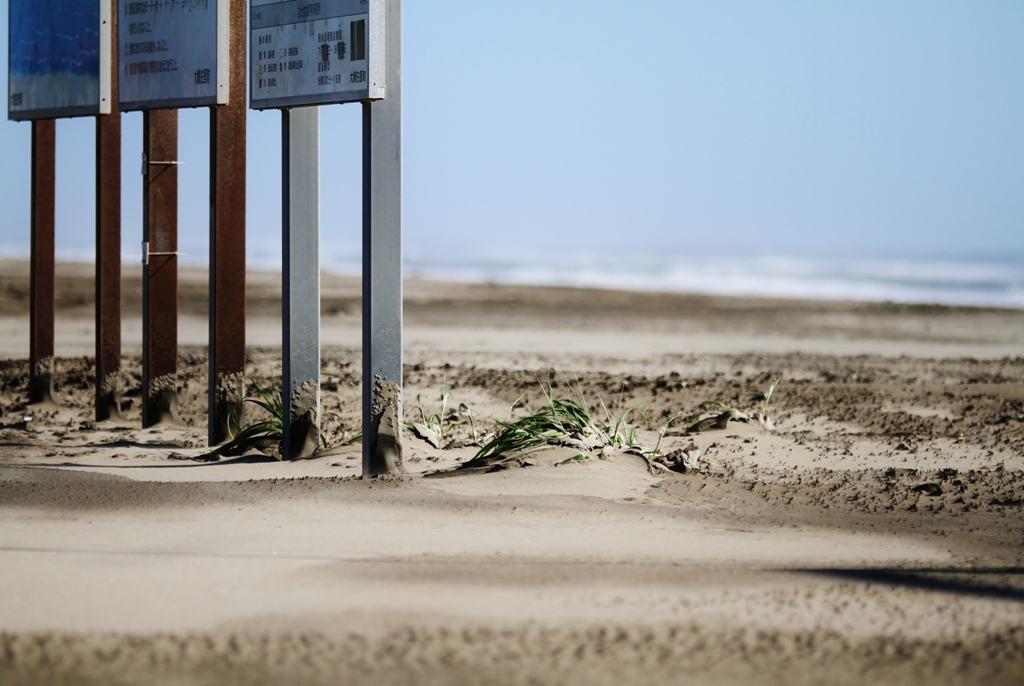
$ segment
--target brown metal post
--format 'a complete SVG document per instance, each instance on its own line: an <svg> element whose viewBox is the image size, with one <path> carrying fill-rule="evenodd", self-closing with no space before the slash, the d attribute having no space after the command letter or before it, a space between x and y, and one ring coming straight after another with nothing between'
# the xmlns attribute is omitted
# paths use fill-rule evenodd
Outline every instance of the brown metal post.
<svg viewBox="0 0 1024 686"><path fill-rule="evenodd" d="M32 121L31 166L31 237L30 278L30 346L29 397L31 403L54 403L53 381L54 365L55 255L54 231L55 225L55 120L49 119Z"/></svg>
<svg viewBox="0 0 1024 686"><path fill-rule="evenodd" d="M96 361L95 417L97 421L122 417L120 375L121 337L121 117L116 96L118 89L118 72L116 59L111 62L111 113L96 116L96 258L95 271L96 331L95 335ZM111 44L116 51L117 43L117 12L111 12Z"/></svg>
<svg viewBox="0 0 1024 686"><path fill-rule="evenodd" d="M229 101L227 105L211 108L210 238L209 343L209 443L215 445L229 439L242 424L242 400L244 396L245 346L246 146L246 26L247 0L230 0L229 79Z"/></svg>
<svg viewBox="0 0 1024 686"><path fill-rule="evenodd" d="M142 420L144 428L166 422L181 423L177 408L177 230L178 170L177 166L178 136L178 115L176 110L152 110L144 112L143 121L144 152L143 209L144 236L149 245L144 250L143 285L143 367Z"/></svg>

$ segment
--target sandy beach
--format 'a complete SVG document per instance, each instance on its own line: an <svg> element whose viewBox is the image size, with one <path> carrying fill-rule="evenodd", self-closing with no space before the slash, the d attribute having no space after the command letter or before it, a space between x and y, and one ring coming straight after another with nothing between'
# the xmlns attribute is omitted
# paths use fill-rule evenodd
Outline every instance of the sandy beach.
<svg viewBox="0 0 1024 686"><path fill-rule="evenodd" d="M0 684L1021 684L1024 676L1024 311L874 303L781 300L409 280L406 284L405 420L419 423L418 395L427 414L440 413L442 388L451 388L443 450L407 431L404 476L360 477L360 338L359 279L323 274L324 437L330 446L313 459L280 463L269 449L214 461L197 460L206 450L206 280L202 269L181 270L179 408L186 425L139 429L140 268L124 269L124 421L95 423L92 414L92 266L60 263L57 288L57 407L26 407L28 322L27 263L0 261ZM695 414L710 401L751 416L699 428L678 420L665 429L659 452L699 450L697 468L667 472L635 452L551 445L487 469L453 475L452 468L471 459L494 422L544 406L547 384L557 397L582 397L593 417L627 415L639 444L654 446L667 419ZM248 279L248 375L263 388L280 372L280 274L253 271ZM766 427L754 418L775 378Z"/></svg>

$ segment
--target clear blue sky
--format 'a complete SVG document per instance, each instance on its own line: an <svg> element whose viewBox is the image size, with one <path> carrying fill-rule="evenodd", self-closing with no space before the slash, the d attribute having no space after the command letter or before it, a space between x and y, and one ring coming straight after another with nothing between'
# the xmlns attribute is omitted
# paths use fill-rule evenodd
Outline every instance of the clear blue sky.
<svg viewBox="0 0 1024 686"><path fill-rule="evenodd" d="M692 2L672 0L523 3L440 0L405 0L405 219L407 257L425 259L444 254L491 257L508 250L528 258L531 251L740 254L932 258L1024 258L1024 1L914 2ZM359 253L360 108L353 105L322 108L322 240L325 256L354 257ZM58 245L65 255L93 250L93 121L84 119L58 123ZM251 254L274 255L280 234L280 114L249 112L249 240ZM200 261L207 251L207 111L193 109L181 113L181 248ZM0 122L0 248L28 247L29 124ZM141 114L124 118L124 246L135 252L141 237ZM6 93L6 11L2 12L2 70Z"/></svg>

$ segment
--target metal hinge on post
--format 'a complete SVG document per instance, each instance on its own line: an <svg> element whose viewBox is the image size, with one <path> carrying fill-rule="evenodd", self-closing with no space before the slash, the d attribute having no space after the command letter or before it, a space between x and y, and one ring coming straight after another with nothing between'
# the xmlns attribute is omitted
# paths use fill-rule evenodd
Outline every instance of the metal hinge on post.
<svg viewBox="0 0 1024 686"><path fill-rule="evenodd" d="M183 163L177 160L169 161L161 161L155 160L151 161L147 160L147 156L146 153L142 153L142 165L141 172L144 177L148 172L148 166L153 165L179 165Z"/></svg>
<svg viewBox="0 0 1024 686"><path fill-rule="evenodd" d="M171 252L149 252L149 241L142 241L142 265L149 265L149 260L150 256L167 256L188 255L188 253L179 252L175 251Z"/></svg>

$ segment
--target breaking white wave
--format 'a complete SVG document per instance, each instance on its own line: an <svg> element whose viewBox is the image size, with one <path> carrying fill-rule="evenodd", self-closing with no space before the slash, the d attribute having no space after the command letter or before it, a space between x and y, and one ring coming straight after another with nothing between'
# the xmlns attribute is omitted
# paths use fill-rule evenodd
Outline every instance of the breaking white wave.
<svg viewBox="0 0 1024 686"><path fill-rule="evenodd" d="M411 276L477 282L560 285L726 295L876 301L1024 308L1024 262L921 260L850 260L777 257L694 256L645 258L616 256L565 259L552 263L495 260L472 263L406 260L406 272Z"/></svg>

